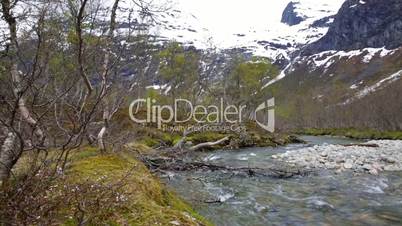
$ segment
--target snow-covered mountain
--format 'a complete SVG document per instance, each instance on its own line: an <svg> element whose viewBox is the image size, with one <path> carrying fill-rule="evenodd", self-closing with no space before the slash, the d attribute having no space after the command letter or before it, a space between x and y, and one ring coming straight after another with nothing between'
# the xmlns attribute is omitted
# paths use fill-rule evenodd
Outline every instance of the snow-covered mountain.
<svg viewBox="0 0 402 226"><path fill-rule="evenodd" d="M150 1L155 2L155 6L151 5L147 7L157 12L153 18L141 17L141 13L133 2L129 0L123 0L119 6L118 20L120 24L117 33L124 35L131 27L126 24L132 22L138 25L136 32L152 35L156 42L162 44L173 39L201 50L216 47L224 54L215 61L221 64L233 53L241 52L250 55L265 56L271 58L274 62L281 69L281 73L274 79L265 83L267 87L287 77L297 77L301 84L306 77L314 77L318 80L323 77L338 79L345 76L344 83L350 87L351 93L358 93L391 75L399 71L402 67L398 66L402 43L402 5L401 0L388 0L386 5L383 1L373 0L302 0L266 2L261 0L250 0L241 4L228 0L207 0L191 2L187 0L178 0L168 7L158 4L158 0ZM18 15L23 14L28 18L35 18L35 7L21 1L15 11L17 18L23 18ZM21 20L18 29L20 33L23 29L29 34L36 20ZM7 31L4 27L4 21L0 21L0 44L4 46ZM105 8L110 8L114 0L99 0L99 4ZM351 64L358 66L361 70L344 71L345 66ZM392 70L382 68L388 61L393 63ZM54 4L54 10L63 11L63 5ZM103 19L106 23L108 19L107 12ZM267 9L272 5L273 9ZM396 76L392 81L400 77Z"/></svg>
<svg viewBox="0 0 402 226"><path fill-rule="evenodd" d="M196 12L189 12L184 9L176 10L171 14L163 16L163 22L152 29L158 37L164 40L176 40L185 44L194 46L199 49L204 49L215 46L222 50L239 49L243 52L259 56L269 57L280 67L281 72L275 79L268 81L265 88L289 76L298 75L301 83L306 77L320 75L316 79L320 81L322 77L335 78L346 76L357 75L345 79L345 84L350 87L351 96L343 103L348 103L356 97L360 98L372 92L364 92L372 86L376 86L376 81L381 83L376 89L387 83L381 82L385 77L378 74L381 70L385 75L392 75L400 70L392 71L382 69L378 64L385 61L395 61L395 56L399 55L399 47L402 43L401 26L402 10L397 10L400 5L400 0L390 0L389 5L377 0L333 0L329 1L307 0L284 1L280 9L281 13L272 18L267 11L265 26L264 14L260 15L261 19L255 27L240 26L236 32L223 32L212 29L199 18ZM351 63L362 69L358 71L340 72L342 68ZM399 74L395 77L391 81L399 80ZM246 12L241 16L248 16Z"/></svg>
<svg viewBox="0 0 402 226"><path fill-rule="evenodd" d="M197 12L192 13L182 10L175 10L171 13L167 13L159 16L160 23L151 29L152 33L164 39L173 39L188 45L192 45L200 49L204 49L213 46L223 49L240 48L255 55L268 57L275 60L279 55L289 60L290 53L296 50L301 46L318 40L326 34L334 16L341 6L344 0L319 1L317 0L298 0L289 2L288 9L290 4L294 7L293 11L272 20L267 9L266 15L260 15L260 19L257 26L250 25L250 27L243 26L234 32L220 31L210 28L201 21L197 16ZM283 18L293 13L302 19L299 23L290 25L283 21ZM247 17L247 12L242 16ZM225 17L224 12L221 17ZM216 18L218 24L219 18ZM283 9L277 9L282 11Z"/></svg>

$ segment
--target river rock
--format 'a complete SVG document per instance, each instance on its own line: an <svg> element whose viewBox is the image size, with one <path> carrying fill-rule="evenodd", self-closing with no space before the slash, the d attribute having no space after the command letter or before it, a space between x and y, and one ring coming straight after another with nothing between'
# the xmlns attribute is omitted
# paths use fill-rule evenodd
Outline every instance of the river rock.
<svg viewBox="0 0 402 226"><path fill-rule="evenodd" d="M321 154L321 157L328 157L328 152L326 151L322 151L324 152L321 152L320 156Z"/></svg>
<svg viewBox="0 0 402 226"><path fill-rule="evenodd" d="M356 166L357 165L361 165L360 166L364 165L364 164L363 160L359 159L355 161Z"/></svg>
<svg viewBox="0 0 402 226"><path fill-rule="evenodd" d="M368 172L372 175L378 175L378 170L376 169L372 169Z"/></svg>
<svg viewBox="0 0 402 226"><path fill-rule="evenodd" d="M287 152L282 154L278 154L278 161L289 162L303 168L321 168L337 170L344 170L353 171L356 173L368 173L376 175L385 170L388 171L402 171L402 141L379 140L366 142L367 146L361 145L351 146L322 144L311 147L307 147L292 151Z"/></svg>
<svg viewBox="0 0 402 226"><path fill-rule="evenodd" d="M340 164L345 162L345 158L344 160L342 157L338 157L335 159L336 163Z"/></svg>
<svg viewBox="0 0 402 226"><path fill-rule="evenodd" d="M397 162L394 158L389 157L385 157L381 159L383 161L387 163L389 163L393 164Z"/></svg>
<svg viewBox="0 0 402 226"><path fill-rule="evenodd" d="M350 169L354 168L353 160L349 159L347 159L343 165L344 168L346 169Z"/></svg>
<svg viewBox="0 0 402 226"><path fill-rule="evenodd" d="M328 161L324 158L319 158L318 161L323 164L324 164Z"/></svg>
<svg viewBox="0 0 402 226"><path fill-rule="evenodd" d="M373 163L372 167L377 170L382 171L384 166L380 165L380 164L376 162L374 163Z"/></svg>
<svg viewBox="0 0 402 226"><path fill-rule="evenodd" d="M336 168L336 164L328 162L326 162L325 165L326 168L329 169L335 169Z"/></svg>
<svg viewBox="0 0 402 226"><path fill-rule="evenodd" d="M364 164L362 167L363 169L369 171L373 169L373 167L369 164Z"/></svg>
<svg viewBox="0 0 402 226"><path fill-rule="evenodd" d="M388 165L384 167L384 170L387 171L396 171L401 170L401 169L393 165Z"/></svg>

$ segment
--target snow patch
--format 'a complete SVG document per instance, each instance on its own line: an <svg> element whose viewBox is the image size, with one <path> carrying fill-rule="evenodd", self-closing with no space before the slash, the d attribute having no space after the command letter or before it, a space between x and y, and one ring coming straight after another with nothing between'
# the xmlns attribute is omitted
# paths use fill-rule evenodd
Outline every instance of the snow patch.
<svg viewBox="0 0 402 226"><path fill-rule="evenodd" d="M391 55L397 50L388 50L383 47L384 48L367 48L359 50L345 51L326 51L316 54L313 55L308 58L309 61L313 62L314 65L313 70L324 67L326 69L328 69L335 61L336 63L336 59L340 59L345 58L350 59L358 56L362 57L362 62L365 63L370 63L373 58L378 55L378 56L383 57L390 55Z"/></svg>
<svg viewBox="0 0 402 226"><path fill-rule="evenodd" d="M158 90L162 89L163 86L159 85L150 85L152 86L147 86L146 89L153 89Z"/></svg>
<svg viewBox="0 0 402 226"><path fill-rule="evenodd" d="M364 97L371 93L376 92L376 91L385 87L400 79L402 76L402 70L399 71L379 81L373 85L366 87L362 90L356 93L354 97L350 98L344 102L339 105L346 105L352 103L354 100L363 98ZM358 84L363 84L363 81L362 81ZM351 87L350 87L351 89L353 88Z"/></svg>
<svg viewBox="0 0 402 226"><path fill-rule="evenodd" d="M376 91L381 87L385 85L388 85L400 79L402 75L402 70L399 71L381 80L375 84L371 86L365 88L356 95L356 97L360 99L361 98L367 95Z"/></svg>
<svg viewBox="0 0 402 226"><path fill-rule="evenodd" d="M262 89L264 89L269 86L284 78L285 76L286 78L286 72L290 67L291 69L292 64L290 64L292 63L288 64L286 68L280 72L280 74L266 84L264 85Z"/></svg>

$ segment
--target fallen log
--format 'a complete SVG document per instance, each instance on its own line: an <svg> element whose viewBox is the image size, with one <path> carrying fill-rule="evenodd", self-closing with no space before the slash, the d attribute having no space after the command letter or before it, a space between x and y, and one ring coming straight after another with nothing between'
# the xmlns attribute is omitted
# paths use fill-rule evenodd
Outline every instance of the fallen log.
<svg viewBox="0 0 402 226"><path fill-rule="evenodd" d="M377 148L380 146L377 144L345 144L341 146L348 147L354 147L352 146L361 147L366 147Z"/></svg>
<svg viewBox="0 0 402 226"><path fill-rule="evenodd" d="M210 204L217 204L224 203L220 200L219 199L215 200L208 200L202 201L203 203Z"/></svg>
<svg viewBox="0 0 402 226"><path fill-rule="evenodd" d="M188 149L190 151L194 151L204 148L212 147L223 143L229 140L229 137L225 137L217 141L213 142L207 142L198 144L193 146Z"/></svg>
<svg viewBox="0 0 402 226"><path fill-rule="evenodd" d="M238 167L232 167L216 165L203 162L185 162L181 159L169 158L153 158L153 159L145 157L143 161L151 171L155 172L172 171L193 171L197 170L212 171L220 171L224 173L233 173L236 175L241 175L250 177L261 176L265 177L284 178L290 178L296 176L305 176L311 173L313 171L301 168L286 166L288 165L278 165L267 168Z"/></svg>

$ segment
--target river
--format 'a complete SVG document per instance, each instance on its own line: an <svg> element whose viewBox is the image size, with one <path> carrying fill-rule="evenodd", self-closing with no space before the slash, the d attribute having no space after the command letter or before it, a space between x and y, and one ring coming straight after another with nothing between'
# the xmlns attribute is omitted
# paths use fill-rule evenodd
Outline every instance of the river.
<svg viewBox="0 0 402 226"><path fill-rule="evenodd" d="M337 173L333 171L322 170L317 173L307 176L282 179L267 177L249 177L242 175L236 175L226 172L180 172L171 173L169 177L164 179L167 185L188 202L202 215L215 224L221 226L228 226L291 225L402 225L402 172L385 172L377 176L367 174L355 175L351 173ZM359 141L344 138L303 136L302 139L306 140L309 144L297 144L274 148L252 148L237 150L219 150L212 152L195 154L187 158L195 159L218 165L222 165L234 167L268 167L273 164L272 155L302 148L309 145L338 144L355 143Z"/></svg>

